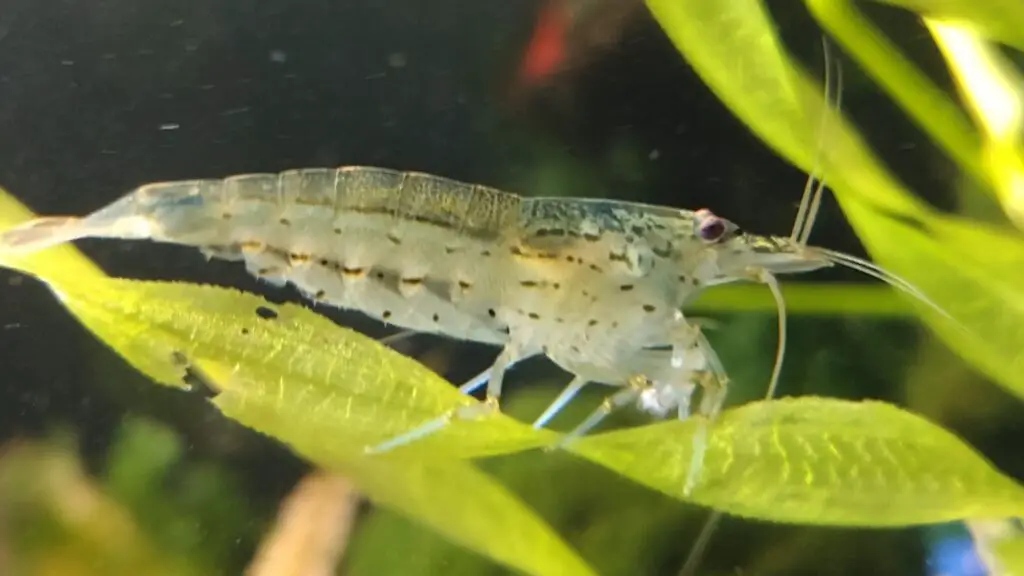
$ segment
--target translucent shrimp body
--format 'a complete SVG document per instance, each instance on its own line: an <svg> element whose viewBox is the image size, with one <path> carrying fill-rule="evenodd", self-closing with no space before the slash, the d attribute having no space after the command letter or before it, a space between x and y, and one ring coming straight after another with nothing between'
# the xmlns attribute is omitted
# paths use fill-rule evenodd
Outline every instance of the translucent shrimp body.
<svg viewBox="0 0 1024 576"><path fill-rule="evenodd" d="M289 282L318 302L355 310L399 327L504 347L488 374L488 408L496 407L506 367L526 357L543 354L574 375L577 386L589 381L624 386L640 375L658 384L636 394L650 411L662 412L689 401L697 376L710 366L700 336L677 310L709 279L714 280L716 249L698 235L703 216L696 212L617 201L551 198L529 198L425 174L366 167L345 167L148 184L84 218L56 217L38 219L0 235L0 250L27 250L87 237L154 240L197 247L209 256L244 261L249 272L276 285ZM666 369L657 371L652 359L665 363Z"/></svg>
<svg viewBox="0 0 1024 576"><path fill-rule="evenodd" d="M699 329L686 320L679 309L704 287L735 281L765 282L778 294L775 274L804 272L837 263L871 275L928 302L914 287L861 259L806 245L806 238L754 236L706 210L690 211L621 201L553 198L530 198L426 174L367 167L342 167L147 184L86 217L48 217L33 221L0 234L0 250L31 250L82 238L147 239L197 247L209 256L242 261L253 275L275 284L291 283L315 301L360 312L402 328L503 347L489 370L462 389L487 382L487 401L449 412L369 450L387 450L437 430L454 417L472 418L497 408L506 369L522 359L543 354L575 376L565 392L536 422L542 424L589 381L621 387L589 418L564 438L568 441L594 427L612 408L631 403L659 416L675 409L681 419L689 416L691 395L698 386L704 390L698 414L714 418L725 398L727 376ZM688 487L698 475L704 448L704 426L698 431ZM777 381L782 349L781 345L771 386Z"/></svg>

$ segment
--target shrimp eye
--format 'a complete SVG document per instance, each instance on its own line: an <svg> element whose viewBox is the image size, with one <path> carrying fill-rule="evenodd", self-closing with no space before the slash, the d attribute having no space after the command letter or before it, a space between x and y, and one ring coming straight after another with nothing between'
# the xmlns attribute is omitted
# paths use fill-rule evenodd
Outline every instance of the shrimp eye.
<svg viewBox="0 0 1024 576"><path fill-rule="evenodd" d="M707 211L703 211L702 217L698 225L698 233L701 239L707 242L715 242L723 238L727 231L728 227L727 222L723 219Z"/></svg>

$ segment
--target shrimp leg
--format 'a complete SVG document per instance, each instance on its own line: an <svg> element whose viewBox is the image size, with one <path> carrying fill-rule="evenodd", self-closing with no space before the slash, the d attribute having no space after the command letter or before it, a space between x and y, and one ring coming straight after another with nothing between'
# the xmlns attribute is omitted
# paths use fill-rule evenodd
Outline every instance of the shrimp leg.
<svg viewBox="0 0 1024 576"><path fill-rule="evenodd" d="M586 384L592 381L578 376L576 376L542 414L533 424L533 428L541 428L547 424ZM715 323L711 320L706 318L694 318L688 318L691 325L698 327L713 327ZM680 399L679 409L684 411L680 413L680 419L685 419L689 412L689 394L685 394Z"/></svg>
<svg viewBox="0 0 1024 576"><path fill-rule="evenodd" d="M460 386L459 391L468 395L473 393L482 386L488 383L494 366L490 366ZM513 360L507 365L506 369L510 368L514 365L534 355L525 355Z"/></svg>
<svg viewBox="0 0 1024 576"><path fill-rule="evenodd" d="M717 355L698 326L689 325L680 314L673 339L677 342L669 349L649 350L633 362L635 376L626 382L626 388L607 397L601 405L578 426L559 440L551 449L565 447L594 428L616 409L636 400L644 411L661 416L674 407L680 420L689 419L691 396L698 385L703 391L697 416L698 422L694 435L690 465L683 489L683 494L689 494L699 478L707 446L708 429L723 406L727 393L728 378Z"/></svg>
<svg viewBox="0 0 1024 576"><path fill-rule="evenodd" d="M547 449L552 450L565 447L572 442L583 436L595 427L614 411L638 400L644 391L650 389L652 383L645 377L639 376L630 380L626 387L605 398L599 407L592 412L588 417L569 433L560 438L558 442Z"/></svg>
<svg viewBox="0 0 1024 576"><path fill-rule="evenodd" d="M544 427L550 419L555 415L590 381L577 375L559 395L532 424L533 428L538 429ZM460 387L459 391L466 394L471 394L485 384L490 377L492 369L488 368L472 378Z"/></svg>
<svg viewBox="0 0 1024 576"><path fill-rule="evenodd" d="M545 426L556 414L562 410L589 381L589 380L580 376L575 376L559 395L532 424L532 428L539 429Z"/></svg>
<svg viewBox="0 0 1024 576"><path fill-rule="evenodd" d="M447 411L439 416L431 419L408 431L365 449L367 453L382 453L432 434L447 426L453 419L472 420L498 412L501 392L505 373L508 368L525 358L537 354L537 352L521 353L513 345L507 345L498 356L489 370L490 376L487 382L487 395L484 402L460 406ZM466 388L468 384L474 384L473 388L479 385L474 383L486 375L482 373L462 387Z"/></svg>

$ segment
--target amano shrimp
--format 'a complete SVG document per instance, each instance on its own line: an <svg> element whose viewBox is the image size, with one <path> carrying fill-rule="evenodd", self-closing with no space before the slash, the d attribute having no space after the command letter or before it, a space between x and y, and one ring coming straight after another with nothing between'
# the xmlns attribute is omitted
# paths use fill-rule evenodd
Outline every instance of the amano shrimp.
<svg viewBox="0 0 1024 576"><path fill-rule="evenodd" d="M700 289L742 280L768 283L780 304L780 321L785 317L775 275L804 272L836 264L866 272L926 301L913 287L870 263L845 254L806 245L805 238L761 236L743 232L736 225L705 210L694 211L613 200L549 198L530 198L421 173L366 167L342 167L147 184L85 217L47 217L28 222L0 235L1 250L31 250L83 238L145 239L197 247L208 256L243 261L251 274L274 284L291 283L314 301L357 311L406 329L501 346L497 359L477 383L486 379L486 401L454 409L370 450L382 451L426 435L455 418L474 418L498 409L506 368L526 358L543 354L574 376L573 381L542 419L557 409L588 381L623 387L565 440L584 433L615 407L637 401L644 410L660 415L676 409L680 418L689 416L690 396L698 386L703 390L699 413L704 424L698 431L686 492L691 488L702 463L706 423L720 411L728 378L699 329L679 312ZM771 381L777 381L783 345Z"/></svg>
<svg viewBox="0 0 1024 576"><path fill-rule="evenodd" d="M403 328L503 346L487 377L487 401L442 417L420 430L419 435L452 417L472 417L497 408L506 366L542 353L573 374L578 385L590 381L622 386L644 373L663 377L658 386L638 389L635 397L660 414L677 407L688 413L689 396L699 380L717 395L724 387L702 337L678 312L688 295L702 284L698 263L713 255L700 238L703 213L624 202L579 199L529 198L425 174L366 167L345 167L148 184L83 218L49 217L30 222L0 235L0 250L28 250L83 238L147 239L197 247L208 256L243 261L251 273L274 284L291 283L314 301L362 312Z"/></svg>

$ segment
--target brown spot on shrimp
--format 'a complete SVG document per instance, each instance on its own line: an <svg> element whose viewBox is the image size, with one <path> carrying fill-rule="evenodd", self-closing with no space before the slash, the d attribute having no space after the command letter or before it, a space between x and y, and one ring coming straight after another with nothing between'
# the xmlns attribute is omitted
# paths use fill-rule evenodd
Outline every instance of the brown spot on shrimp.
<svg viewBox="0 0 1024 576"><path fill-rule="evenodd" d="M292 252L288 254L288 258L289 262L293 265L298 264L303 264L307 263L311 260L312 256L307 253Z"/></svg>

